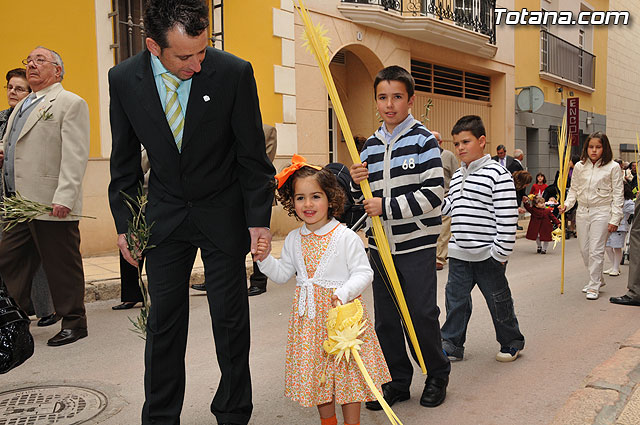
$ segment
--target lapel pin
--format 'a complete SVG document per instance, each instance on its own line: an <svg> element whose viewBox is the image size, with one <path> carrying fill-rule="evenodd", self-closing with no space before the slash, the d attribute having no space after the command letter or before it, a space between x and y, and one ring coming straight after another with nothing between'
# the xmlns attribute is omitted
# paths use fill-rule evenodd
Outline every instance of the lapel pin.
<svg viewBox="0 0 640 425"><path fill-rule="evenodd" d="M203 98L204 101L206 102L210 101L210 97L208 95L204 95Z"/></svg>

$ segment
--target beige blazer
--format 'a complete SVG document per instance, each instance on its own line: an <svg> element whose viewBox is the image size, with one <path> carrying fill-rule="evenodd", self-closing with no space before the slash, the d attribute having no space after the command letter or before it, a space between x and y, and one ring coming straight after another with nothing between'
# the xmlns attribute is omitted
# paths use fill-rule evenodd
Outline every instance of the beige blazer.
<svg viewBox="0 0 640 425"><path fill-rule="evenodd" d="M82 214L82 183L88 160L90 147L90 121L87 103L79 96L63 89L61 83L56 83L37 93L46 96L34 108L27 120L16 142L14 161L16 191L20 193L22 197L48 205L55 203L71 208L71 214L63 219L47 215L38 216L38 220L54 220L75 221L80 219L71 215L78 215ZM22 105L23 99L16 107L9 119L2 145L3 151L16 113Z"/></svg>

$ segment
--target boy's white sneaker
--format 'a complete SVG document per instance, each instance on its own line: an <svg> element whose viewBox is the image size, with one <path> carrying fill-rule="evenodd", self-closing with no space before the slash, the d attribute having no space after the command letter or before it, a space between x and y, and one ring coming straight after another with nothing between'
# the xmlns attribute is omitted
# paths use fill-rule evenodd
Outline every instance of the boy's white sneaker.
<svg viewBox="0 0 640 425"><path fill-rule="evenodd" d="M500 362L510 362L515 361L518 357L521 350L513 347L502 347L500 351L496 356L496 360Z"/></svg>
<svg viewBox="0 0 640 425"><path fill-rule="evenodd" d="M586 299L591 300L597 300L599 296L599 295L598 291L589 289L591 290L587 290L586 297Z"/></svg>
<svg viewBox="0 0 640 425"><path fill-rule="evenodd" d="M610 276L619 276L620 274L620 272L618 271L612 270L607 273Z"/></svg>
<svg viewBox="0 0 640 425"><path fill-rule="evenodd" d="M603 274L610 274L612 271L612 269L605 269L607 270L603 270Z"/></svg>

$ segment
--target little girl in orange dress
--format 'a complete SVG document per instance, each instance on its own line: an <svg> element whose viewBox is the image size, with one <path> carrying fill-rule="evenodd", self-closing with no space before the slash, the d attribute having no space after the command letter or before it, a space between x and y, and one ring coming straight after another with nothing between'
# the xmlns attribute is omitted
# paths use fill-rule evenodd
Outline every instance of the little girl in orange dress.
<svg viewBox="0 0 640 425"><path fill-rule="evenodd" d="M373 273L366 255L363 242L358 235L333 218L340 215L345 201L344 195L334 175L326 169L306 164L304 158L294 154L292 165L276 176L278 180L278 199L289 214L304 222L302 227L291 232L287 235L279 261L271 256L258 263L260 270L276 283L285 283L296 274L296 290L289 323L285 372L285 395L305 407L318 406L322 425L336 425L335 403L341 404L345 425L359 424L361 402L376 400L354 360L335 363L333 357L328 358L322 344L327 338L327 313L331 308L358 298L372 281ZM376 387L391 380L379 343L365 307L363 320L367 320L366 331L358 338L364 341L359 353ZM258 252L266 251L266 242L258 241Z"/></svg>

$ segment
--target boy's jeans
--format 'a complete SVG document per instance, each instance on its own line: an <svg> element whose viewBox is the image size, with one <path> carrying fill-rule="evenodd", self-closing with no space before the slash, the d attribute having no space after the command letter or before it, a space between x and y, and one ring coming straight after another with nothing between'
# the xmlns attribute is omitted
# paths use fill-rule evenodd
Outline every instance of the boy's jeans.
<svg viewBox="0 0 640 425"><path fill-rule="evenodd" d="M441 330L443 341L443 347L448 354L457 357L463 357L468 323L472 312L471 290L477 284L485 299L492 317L497 339L502 347L512 347L520 350L524 348L524 337L520 332L508 283L505 274L505 266L491 257L486 260L478 262L471 262L450 258L448 282L445 289L446 297L446 320Z"/></svg>

